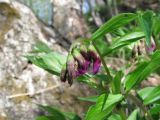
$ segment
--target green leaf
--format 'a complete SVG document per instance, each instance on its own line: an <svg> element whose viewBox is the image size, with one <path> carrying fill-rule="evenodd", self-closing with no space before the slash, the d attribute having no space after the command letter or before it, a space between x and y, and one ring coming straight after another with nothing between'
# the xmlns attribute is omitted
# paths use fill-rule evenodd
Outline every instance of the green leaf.
<svg viewBox="0 0 160 120"><path fill-rule="evenodd" d="M95 40L99 38L104 36L105 34L114 30L127 24L135 19L136 19L137 15L132 13L124 13L120 14L112 18L100 27L97 31L92 34L91 39L91 40Z"/></svg>
<svg viewBox="0 0 160 120"><path fill-rule="evenodd" d="M66 61L66 58L63 56L55 52L53 53L49 53L45 55L42 56L42 58L44 62L48 67L49 68L54 71L54 70L58 72L60 72L62 68L62 65L64 65Z"/></svg>
<svg viewBox="0 0 160 120"><path fill-rule="evenodd" d="M79 82L82 82L88 85L93 88L97 89L98 85L93 81L89 80L93 77L93 75L87 74L80 76L77 78L75 79Z"/></svg>
<svg viewBox="0 0 160 120"><path fill-rule="evenodd" d="M104 114L102 113L103 111L104 104L105 104L107 99L107 95L105 94L101 94L103 95L99 96L97 101L96 104L90 107L87 113L86 118L85 120L95 120L99 119L100 120L104 118L108 113L109 115L109 112L108 112ZM96 114L96 118L95 116Z"/></svg>
<svg viewBox="0 0 160 120"><path fill-rule="evenodd" d="M35 119L37 120L51 120L46 116L40 116Z"/></svg>
<svg viewBox="0 0 160 120"><path fill-rule="evenodd" d="M58 119L54 116L40 116L35 119L37 120L56 120Z"/></svg>
<svg viewBox="0 0 160 120"><path fill-rule="evenodd" d="M95 78L97 80L108 82L110 81L108 77L108 75L102 74L97 74L92 77Z"/></svg>
<svg viewBox="0 0 160 120"><path fill-rule="evenodd" d="M116 35L117 36L122 36L126 34L127 31L128 33L128 29L124 26L125 27L121 27L111 32L112 33Z"/></svg>
<svg viewBox="0 0 160 120"><path fill-rule="evenodd" d="M55 118L52 120L66 120L65 115L64 117L63 113L56 109L52 107L48 106L39 105L40 108L48 112L52 117L53 118Z"/></svg>
<svg viewBox="0 0 160 120"><path fill-rule="evenodd" d="M63 115L70 120L81 120L81 119L77 114L68 112L63 112Z"/></svg>
<svg viewBox="0 0 160 120"><path fill-rule="evenodd" d="M136 109L135 109L128 118L127 120L138 120L137 116L138 118L138 111L140 110Z"/></svg>
<svg viewBox="0 0 160 120"><path fill-rule="evenodd" d="M148 87L143 89L139 91L138 90L138 94L142 99L145 105L147 105L155 102L159 100L160 100L160 86L156 86L158 87Z"/></svg>
<svg viewBox="0 0 160 120"><path fill-rule="evenodd" d="M108 109L108 106L111 106L115 104L123 99L123 96L120 94L109 94L106 102L104 105L104 108L102 109Z"/></svg>
<svg viewBox="0 0 160 120"><path fill-rule="evenodd" d="M47 112L48 112L49 115L45 116L41 116L37 118L40 118L37 120L42 120L40 119L44 120L42 119L47 120L45 119L50 120L81 120L81 118L77 115L75 113L67 112L62 112L56 108L50 106L38 105L40 108Z"/></svg>
<svg viewBox="0 0 160 120"><path fill-rule="evenodd" d="M112 89L113 93L117 94L120 93L121 93L121 80L123 76L123 72L121 71L117 72L117 73L112 82Z"/></svg>
<svg viewBox="0 0 160 120"><path fill-rule="evenodd" d="M156 104L158 105L154 105L150 110L151 115L157 114L160 113L160 104Z"/></svg>
<svg viewBox="0 0 160 120"><path fill-rule="evenodd" d="M152 56L150 61L140 63L140 65L138 65L138 67L132 72L127 75L125 79L124 85L126 89L126 91L128 91L137 85L141 82L148 76L150 75L150 73L157 69L159 66L160 68L160 51L156 51Z"/></svg>
<svg viewBox="0 0 160 120"><path fill-rule="evenodd" d="M63 64L65 64L66 60L66 57L58 53L54 52L49 52L51 53L41 54L43 55L30 54L26 55L26 58L34 64L41 68L42 68L51 73L59 76L60 73L62 68Z"/></svg>
<svg viewBox="0 0 160 120"><path fill-rule="evenodd" d="M150 94L154 88L155 87L148 87L144 88L138 91L138 95L140 96L142 100L146 99Z"/></svg>
<svg viewBox="0 0 160 120"><path fill-rule="evenodd" d="M35 45L32 52L43 52L48 53L53 51L44 43L45 42L40 41L38 41Z"/></svg>
<svg viewBox="0 0 160 120"><path fill-rule="evenodd" d="M78 99L82 101L95 102L97 101L98 96L91 96L86 98L82 97L78 97Z"/></svg>
<svg viewBox="0 0 160 120"><path fill-rule="evenodd" d="M110 94L108 96L105 94L103 94L99 96L97 101L96 104L90 107L87 113L85 120L101 120L105 118L113 109L117 103L121 101L123 98L124 97L120 94L118 94L114 95ZM95 116L96 114L96 118Z"/></svg>
<svg viewBox="0 0 160 120"><path fill-rule="evenodd" d="M151 43L151 39L150 41L152 33L152 28L153 20L152 22L153 16L153 12L151 11L147 11L143 13L139 13L138 16L139 22L141 27L145 34L146 38L146 42L149 47Z"/></svg>
<svg viewBox="0 0 160 120"><path fill-rule="evenodd" d="M121 116L117 114L114 114L110 116L107 120L122 120Z"/></svg>
<svg viewBox="0 0 160 120"><path fill-rule="evenodd" d="M158 15L153 18L153 27L152 27L154 35L156 36L159 35L160 31L160 22L159 24L160 18L160 14Z"/></svg>
<svg viewBox="0 0 160 120"><path fill-rule="evenodd" d="M96 45L99 49L100 53L102 53L107 50L109 49L105 46L108 46L107 42L105 41L107 40L102 39L98 39L94 41Z"/></svg>
<svg viewBox="0 0 160 120"><path fill-rule="evenodd" d="M129 33L113 41L113 44L112 42L108 49L104 51L103 51L102 55L105 56L114 51L125 46L130 45L130 44L139 40L144 37L144 33L140 31L136 31Z"/></svg>
<svg viewBox="0 0 160 120"><path fill-rule="evenodd" d="M139 78L140 74L148 64L148 62L143 62L139 64L135 70L127 75L124 82L125 82L124 85L126 89L126 91L129 91L132 87L133 89L134 84L135 85Z"/></svg>

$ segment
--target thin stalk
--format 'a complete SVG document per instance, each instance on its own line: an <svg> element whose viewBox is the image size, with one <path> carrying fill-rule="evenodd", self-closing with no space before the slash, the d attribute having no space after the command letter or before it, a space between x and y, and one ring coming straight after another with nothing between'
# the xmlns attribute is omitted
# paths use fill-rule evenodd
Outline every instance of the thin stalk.
<svg viewBox="0 0 160 120"><path fill-rule="evenodd" d="M119 111L120 116L121 114L122 120L126 120L127 118L125 113L123 109L121 108Z"/></svg>
<svg viewBox="0 0 160 120"><path fill-rule="evenodd" d="M135 96L131 94L128 94L127 97L137 106L141 109L146 119L147 120L153 120L152 116L151 116L146 107L147 106L144 106L142 102Z"/></svg>
<svg viewBox="0 0 160 120"><path fill-rule="evenodd" d="M110 82L112 79L112 77L108 68L102 55L94 42L92 42L92 43L100 57L105 70L109 77Z"/></svg>
<svg viewBox="0 0 160 120"><path fill-rule="evenodd" d="M153 39L156 45L156 49L159 50L160 50L160 45L158 39L160 37L156 36L154 37L153 38Z"/></svg>

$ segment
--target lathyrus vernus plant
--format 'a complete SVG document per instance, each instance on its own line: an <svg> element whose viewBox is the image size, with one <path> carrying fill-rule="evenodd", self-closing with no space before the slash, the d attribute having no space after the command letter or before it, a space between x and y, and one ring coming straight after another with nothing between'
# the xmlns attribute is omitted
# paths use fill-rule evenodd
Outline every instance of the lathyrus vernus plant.
<svg viewBox="0 0 160 120"><path fill-rule="evenodd" d="M91 74L96 74L99 70L101 63L100 57L99 56L92 44L86 45L85 45L78 43L79 44L74 44L74 47L72 47L68 54L67 58L67 62L66 63L63 67L60 75L61 81L65 82L67 80L70 85L72 85L73 79L74 79L79 76L86 74L86 73L91 71L93 73Z"/></svg>
<svg viewBox="0 0 160 120"><path fill-rule="evenodd" d="M72 45L67 57L55 52L52 52L47 46L42 43L38 43L35 51L38 53L44 53L42 54L30 54L26 57L34 64L42 68L55 75L60 76L61 81L65 82L66 80L71 86L74 80L82 82L88 85L92 88L97 90L97 96L93 96L85 98L79 98L80 100L93 102L93 105L83 114L85 115L80 117L74 113L67 113L55 108L48 106L44 106L40 105L40 109L41 108L48 112L48 114L38 117L37 120L100 120L156 120L160 119L160 85L149 87L141 88L140 85L142 81L146 80L147 77L158 68L160 67L160 58L159 43L160 23L158 23L159 17L154 13L150 11L144 12L139 12L135 14L131 13L126 13L120 14L112 18L100 27L97 31L92 34L91 38L82 39L81 42L78 42ZM140 40L145 40L149 49L151 46L151 39L152 37L156 46L149 54L144 54L135 61L136 64L130 63L126 66L134 65L134 69L133 69L127 73L125 71L124 66L118 71L112 69L106 64L105 57L110 55L118 50L136 43ZM113 41L109 45L103 42L102 43L103 37L107 33L111 33ZM117 33L119 29L123 30L125 28L122 34ZM128 23L130 27L124 27ZM132 23L137 23L136 26ZM99 72L101 66L101 71Z"/></svg>

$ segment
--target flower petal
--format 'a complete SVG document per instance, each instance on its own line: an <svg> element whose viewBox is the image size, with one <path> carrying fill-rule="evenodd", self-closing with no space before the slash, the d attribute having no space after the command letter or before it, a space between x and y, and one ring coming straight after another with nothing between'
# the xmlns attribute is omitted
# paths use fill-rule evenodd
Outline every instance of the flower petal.
<svg viewBox="0 0 160 120"><path fill-rule="evenodd" d="M152 52L156 49L156 44L153 42L152 42L150 47L147 46L147 52L151 53Z"/></svg>
<svg viewBox="0 0 160 120"><path fill-rule="evenodd" d="M81 52L76 49L74 49L72 53L72 54L74 58L78 63L79 66L82 67L83 67L83 65L85 61L84 57L79 53Z"/></svg>
<svg viewBox="0 0 160 120"><path fill-rule="evenodd" d="M88 55L88 51L86 47L87 46L82 45L80 48L80 52L83 57L88 61L92 60L90 59L90 55Z"/></svg>
<svg viewBox="0 0 160 120"><path fill-rule="evenodd" d="M88 52L93 62L93 64L92 73L95 74L98 72L101 64L101 61L99 56L95 50L93 49L89 49L89 51Z"/></svg>
<svg viewBox="0 0 160 120"><path fill-rule="evenodd" d="M101 61L98 57L93 63L93 72L92 70L93 74L94 74L98 73L100 68L101 62Z"/></svg>
<svg viewBox="0 0 160 120"><path fill-rule="evenodd" d="M74 59L78 62L78 66L76 76L78 76L82 75L86 73L90 64L90 61L86 60L81 53L81 51L75 49L73 52Z"/></svg>

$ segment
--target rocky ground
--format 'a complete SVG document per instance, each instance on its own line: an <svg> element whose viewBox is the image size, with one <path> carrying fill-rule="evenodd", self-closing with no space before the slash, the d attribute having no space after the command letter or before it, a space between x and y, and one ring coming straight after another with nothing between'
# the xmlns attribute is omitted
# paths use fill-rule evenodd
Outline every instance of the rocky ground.
<svg viewBox="0 0 160 120"><path fill-rule="evenodd" d="M45 26L45 24L37 18L30 8L21 3L14 1L4 0L0 0L0 62L0 120L33 120L38 115L43 113L38 109L36 104L43 104L59 106L61 108L68 111L76 112L80 114L86 109L86 104L78 101L76 96L85 96L90 94L87 87L83 85L75 83L72 87L66 84L60 82L58 78L31 64L27 60L24 55L29 52L35 43L39 40L43 41L47 44L55 51L60 52L65 55L67 54L66 48L70 45L64 40L68 39L73 41L73 34L65 31L69 31L64 28L63 32L58 32L63 29L59 22L64 18L60 19L54 22L54 26L58 27L60 29L54 29L50 27ZM60 6L64 8L65 3ZM81 32L77 33L76 31L76 35L81 34ZM57 5L57 9L61 7ZM72 26L68 26L70 30ZM62 46L66 46L65 50ZM57 17L60 13L57 13ZM70 19L74 21L74 18ZM56 3L57 1L53 1Z"/></svg>

